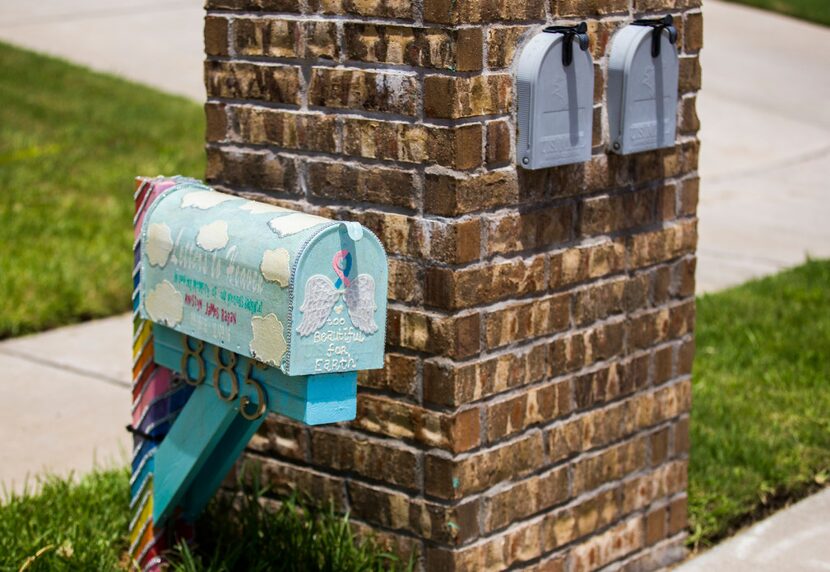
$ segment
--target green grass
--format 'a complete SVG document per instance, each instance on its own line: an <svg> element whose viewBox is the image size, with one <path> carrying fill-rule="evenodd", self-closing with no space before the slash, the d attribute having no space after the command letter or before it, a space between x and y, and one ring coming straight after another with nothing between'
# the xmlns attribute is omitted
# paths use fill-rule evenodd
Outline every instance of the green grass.
<svg viewBox="0 0 830 572"><path fill-rule="evenodd" d="M179 572L218 572L233 571L258 572L306 572L343 571L364 572L402 570L411 570L414 566L414 555L407 564L395 556L384 552L372 537L360 540L355 539L347 516L337 515L331 502L320 507L308 501L298 502L296 496L284 500L276 510L261 501L265 492L255 482L237 502L234 508L232 499L219 497L213 501L199 522L196 533L197 544L193 552L185 545L180 545L171 558L171 570Z"/></svg>
<svg viewBox="0 0 830 572"><path fill-rule="evenodd" d="M795 269L698 299L697 354L693 379L689 500L693 543L706 546L735 531L739 527L827 483L830 466L830 261L811 261Z"/></svg>
<svg viewBox="0 0 830 572"><path fill-rule="evenodd" d="M260 501L266 491L254 485L245 489L234 507L228 497L217 497L210 505L197 525L197 538L200 542L192 549L180 544L170 555L170 570L184 572L260 571L291 572L361 572L411 570L413 562L402 563L397 557L383 552L372 537L358 540L353 536L348 517L336 514L332 505L318 506L308 501L299 502L296 497L285 499L277 510ZM0 571L16 571L25 566L27 571L102 571L135 569L126 553L129 510L129 476L126 468L93 473L76 483L69 479L47 478L37 495L9 495L0 504Z"/></svg>
<svg viewBox="0 0 830 572"><path fill-rule="evenodd" d="M780 13L786 15L820 24L830 26L830 3L826 0L727 0L735 3L739 3L755 7Z"/></svg>
<svg viewBox="0 0 830 572"><path fill-rule="evenodd" d="M203 143L203 114L198 104L54 59L0 44L0 293L0 339L128 310L131 290L133 182L136 175L179 174L202 177L204 168Z"/></svg>
<svg viewBox="0 0 830 572"><path fill-rule="evenodd" d="M126 533L129 515L129 475L126 469L94 473L75 483L70 480L47 478L37 495L8 495L0 504L0 571L18 571L30 558L29 571L93 570L103 571L116 569L127 548Z"/></svg>

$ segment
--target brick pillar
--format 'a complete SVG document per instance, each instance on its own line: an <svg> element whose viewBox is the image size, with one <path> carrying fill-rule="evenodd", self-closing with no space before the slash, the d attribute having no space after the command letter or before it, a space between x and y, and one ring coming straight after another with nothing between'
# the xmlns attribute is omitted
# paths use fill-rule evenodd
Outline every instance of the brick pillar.
<svg viewBox="0 0 830 572"><path fill-rule="evenodd" d="M310 429L272 417L250 446L248 456L261 462L264 477L279 493L297 487L349 510L359 531L373 529L394 551L419 553L419 565L432 570L481 570L526 565L544 569L584 570L613 565L639 570L656 568L682 557L686 518L686 477L693 340L698 141L694 98L700 84L701 13L699 0L394 0L207 0L206 51L208 180L218 187L331 217L357 219L375 231L388 249L391 276L386 369L362 375L357 421L343 426ZM545 24L588 20L596 66L594 150L589 163L533 172L514 166L515 95L512 67L517 49ZM605 83L609 40L615 30L635 17L660 15L671 12L680 31L681 68L678 139L673 149L621 157L607 154Z"/></svg>

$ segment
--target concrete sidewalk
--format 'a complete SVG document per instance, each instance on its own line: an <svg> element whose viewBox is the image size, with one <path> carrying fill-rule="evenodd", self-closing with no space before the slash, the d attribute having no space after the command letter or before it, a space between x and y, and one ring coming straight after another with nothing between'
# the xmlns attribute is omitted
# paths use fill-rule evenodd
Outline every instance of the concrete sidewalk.
<svg viewBox="0 0 830 572"><path fill-rule="evenodd" d="M676 568L674 572L711 572L718 571L741 572L830 571L830 488L825 490L769 517L701 555Z"/></svg>
<svg viewBox="0 0 830 572"><path fill-rule="evenodd" d="M815 257L830 257L830 202L827 198L830 158L830 29L732 4L707 0L704 10L703 90L699 96L699 114L701 121L699 240L697 275L698 291L713 291L801 263L808 253Z"/></svg>
<svg viewBox="0 0 830 572"><path fill-rule="evenodd" d="M205 97L203 78L203 0L0 0L0 40L79 63L100 71L108 72L201 102Z"/></svg>
<svg viewBox="0 0 830 572"><path fill-rule="evenodd" d="M130 421L131 348L132 330L130 314L58 329L45 333L0 342L0 423L0 492L5 488L20 492L27 480L33 485L36 477L47 472L63 476L71 472L84 473L96 466L123 466L129 461L131 441L125 427Z"/></svg>

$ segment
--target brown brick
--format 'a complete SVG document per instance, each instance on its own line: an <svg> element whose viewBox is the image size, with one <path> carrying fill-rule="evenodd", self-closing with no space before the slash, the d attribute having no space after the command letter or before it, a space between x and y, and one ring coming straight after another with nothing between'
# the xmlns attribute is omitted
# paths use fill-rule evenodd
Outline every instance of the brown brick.
<svg viewBox="0 0 830 572"><path fill-rule="evenodd" d="M269 493L287 498L294 491L303 491L324 503L331 500L336 510L342 511L346 508L345 485L343 479L326 474L304 467L270 458L256 457L254 465L259 471L259 481L262 486L269 487ZM241 473L248 485L252 485L253 472L249 471Z"/></svg>
<svg viewBox="0 0 830 572"><path fill-rule="evenodd" d="M225 104L207 102L204 107L206 119L206 140L209 142L219 142L226 139L227 131L227 117Z"/></svg>
<svg viewBox="0 0 830 572"><path fill-rule="evenodd" d="M567 328L570 322L570 296L566 294L559 294L532 301L513 304L501 309L488 312L485 317L485 338L488 349L493 349L515 342L528 340L562 331Z"/></svg>
<svg viewBox="0 0 830 572"><path fill-rule="evenodd" d="M619 240L602 242L581 247L573 247L550 254L550 288L557 289L583 282L616 274L625 270L625 243Z"/></svg>
<svg viewBox="0 0 830 572"><path fill-rule="evenodd" d="M631 235L628 245L629 264L634 267L640 267L672 259L684 254L693 252L696 246L697 240L696 222L692 220L683 220L676 224L666 225L660 230Z"/></svg>
<svg viewBox="0 0 830 572"><path fill-rule="evenodd" d="M480 444L480 418L478 409L468 409L452 414L441 413L407 403L379 396L364 394L358 400L358 417L354 424L361 429L368 432L422 444L431 447L439 448L458 453L475 448Z"/></svg>
<svg viewBox="0 0 830 572"><path fill-rule="evenodd" d="M647 512L646 519L646 527L645 544L650 545L655 544L662 540L666 536L667 522L667 512L666 507L661 507Z"/></svg>
<svg viewBox="0 0 830 572"><path fill-rule="evenodd" d="M506 254L519 251L549 247L559 243L568 241L572 235L574 212L571 204L555 207L515 212L489 218L488 231L488 253L493 254Z"/></svg>
<svg viewBox="0 0 830 572"><path fill-rule="evenodd" d="M353 515L348 521L353 534L358 542L362 543L367 541L371 538L380 551L396 556L400 561L407 562L411 558L417 561L423 558L423 545L418 539L407 533L396 533L374 527L359 521Z"/></svg>
<svg viewBox="0 0 830 572"><path fill-rule="evenodd" d="M695 134L700 128L700 121L696 109L696 96L692 96L688 97L684 97L680 102L681 111L680 112L680 121L678 127L679 131L684 134Z"/></svg>
<svg viewBox="0 0 830 572"><path fill-rule="evenodd" d="M391 72L387 73L362 70L347 70L335 68L314 68L311 75L308 98L310 105L324 107L393 113L403 115L413 116L417 113L419 88L417 77L410 74Z"/></svg>
<svg viewBox="0 0 830 572"><path fill-rule="evenodd" d="M684 43L686 52L696 52L703 48L703 20L702 13L691 13L686 15L684 23Z"/></svg>
<svg viewBox="0 0 830 572"><path fill-rule="evenodd" d="M556 381L532 388L526 392L504 400L489 404L485 412L488 441L492 442L525 430L529 427L549 422L568 414L572 411L571 400L571 384L566 381Z"/></svg>
<svg viewBox="0 0 830 572"><path fill-rule="evenodd" d="M435 355L443 355L457 359L469 357L480 352L480 317L477 313L444 317L414 311L402 312L390 309L387 320L387 341L389 345L423 352Z"/></svg>
<svg viewBox="0 0 830 572"><path fill-rule="evenodd" d="M406 494L375 487L352 480L348 484L352 513L354 517L395 530L407 531L419 535L424 538L447 545L455 545L477 537L479 533L477 520L478 502L474 501L451 506L447 506L412 498Z"/></svg>
<svg viewBox="0 0 830 572"><path fill-rule="evenodd" d="M657 206L660 196L657 189L644 189L639 191L607 196L592 197L582 201L580 206L579 231L583 236L590 236L613 233L654 223L656 219Z"/></svg>
<svg viewBox="0 0 830 572"><path fill-rule="evenodd" d="M480 0L424 0L424 17L425 21L448 24L490 22L502 20L544 20L544 0L496 0L492 1Z"/></svg>
<svg viewBox="0 0 830 572"><path fill-rule="evenodd" d="M388 258L389 284L388 298L395 301L416 304L422 304L424 299L423 284L423 274L421 265L410 261L396 258Z"/></svg>
<svg viewBox="0 0 830 572"><path fill-rule="evenodd" d="M638 516L618 524L600 535L591 538L573 549L571 563L573 572L580 572L599 569L613 561L638 550L644 546L643 527L642 517Z"/></svg>
<svg viewBox="0 0 830 572"><path fill-rule="evenodd" d="M320 114L302 113L250 106L228 105L230 121L229 139L233 141L286 148L333 153L337 151L337 140L336 123L333 117Z"/></svg>
<svg viewBox="0 0 830 572"><path fill-rule="evenodd" d="M533 476L512 486L487 495L483 498L484 510L484 528L483 532L488 533L502 528L518 520L522 520L535 514L553 507L566 501L569 497L569 483L567 467L561 467Z"/></svg>
<svg viewBox="0 0 830 572"><path fill-rule="evenodd" d="M530 473L544 463L542 442L540 433L533 433L511 442L499 445L484 451L474 453L459 459L450 458L433 454L427 454L425 462L425 493L441 498L450 499L462 498L470 494L484 490L504 481L520 478Z"/></svg>
<svg viewBox="0 0 830 572"><path fill-rule="evenodd" d="M621 505L622 512L627 513L642 509L657 500L674 494L686 488L687 484L687 461L674 461L659 467L641 475L627 479L622 486Z"/></svg>
<svg viewBox="0 0 830 572"><path fill-rule="evenodd" d="M312 11L328 14L368 16L387 18L396 18L409 19L414 17L412 0L310 0L309 7Z"/></svg>
<svg viewBox="0 0 830 572"><path fill-rule="evenodd" d="M628 9L628 0L556 0L551 2L559 17L573 17L584 18L592 16L600 17L612 14L627 13Z"/></svg>
<svg viewBox="0 0 830 572"><path fill-rule="evenodd" d="M296 194L297 171L293 160L275 155L267 151L257 152L250 151L246 152L213 148L207 148L207 160L206 177L208 181L220 183L239 188L253 188L260 191Z"/></svg>
<svg viewBox="0 0 830 572"><path fill-rule="evenodd" d="M274 18L234 18L232 26L232 42L234 55L264 57L337 60L340 54L336 25L332 22L308 20L303 21Z"/></svg>
<svg viewBox="0 0 830 572"><path fill-rule="evenodd" d="M454 264L471 262L479 259L481 247L481 225L479 219L468 219L449 223L433 221L429 225L430 234L429 249L429 256L432 261Z"/></svg>
<svg viewBox="0 0 830 572"><path fill-rule="evenodd" d="M683 530L687 527L687 497L684 496L679 498L674 499L669 506L669 513L668 534L673 535Z"/></svg>
<svg viewBox="0 0 830 572"><path fill-rule="evenodd" d="M497 166L511 161L512 155L511 124L507 121L500 120L487 123L486 161L489 166Z"/></svg>
<svg viewBox="0 0 830 572"><path fill-rule="evenodd" d="M696 176L683 181L681 187L679 205L679 210L678 214L682 216L692 216L696 213L699 195L699 187L700 179Z"/></svg>
<svg viewBox="0 0 830 572"><path fill-rule="evenodd" d="M625 323L618 321L596 326L587 330L558 338L549 344L549 376L559 376L592 365L597 362L620 356L623 352L623 339L625 332Z"/></svg>
<svg viewBox="0 0 830 572"><path fill-rule="evenodd" d="M387 440L369 439L358 434L338 431L315 431L311 436L311 459L314 464L340 471L352 472L364 478L375 479L382 474L386 482L410 489L418 489L420 482L419 468L421 453L405 445L394 443ZM395 471L385 471L386 467L395 467Z"/></svg>
<svg viewBox="0 0 830 572"><path fill-rule="evenodd" d="M457 169L471 169L482 165L481 153L483 133L481 125L471 125L460 127L448 128L354 118L345 118L344 123L344 152L349 155L371 158L421 164L433 163Z"/></svg>
<svg viewBox="0 0 830 572"><path fill-rule="evenodd" d="M682 94L700 90L701 86L701 68L698 56L684 56L679 59L679 93Z"/></svg>
<svg viewBox="0 0 830 572"><path fill-rule="evenodd" d="M299 82L299 69L293 66L256 64L215 61L206 61L205 66L205 77L208 97L244 99L299 105L300 101Z"/></svg>
<svg viewBox="0 0 830 572"><path fill-rule="evenodd" d="M458 176L428 173L425 182L425 209L432 213L447 216L452 216L514 204L518 198L518 184L514 170L500 170L486 173L482 175Z"/></svg>
<svg viewBox="0 0 830 572"><path fill-rule="evenodd" d="M455 119L469 117L508 113L512 106L512 76L505 74L492 74L466 77L428 75L424 80L424 112L427 117Z"/></svg>
<svg viewBox="0 0 830 572"><path fill-rule="evenodd" d="M627 279L619 278L596 284L592 284L574 293L574 320L577 325L583 326L619 313L623 311L623 299Z"/></svg>
<svg viewBox="0 0 830 572"><path fill-rule="evenodd" d="M454 406L475 401L518 387L539 381L546 376L547 345L542 343L468 365L459 365L429 361L424 363L424 397L425 401L443 405Z"/></svg>
<svg viewBox="0 0 830 572"><path fill-rule="evenodd" d="M641 437L608 448L595 455L580 459L574 465L573 480L574 494L579 494L596 488L601 485L621 478L625 475L636 471L646 466L646 439Z"/></svg>
<svg viewBox="0 0 830 572"><path fill-rule="evenodd" d="M206 0L206 9L211 10L230 10L261 11L300 12L300 7L296 0Z"/></svg>
<svg viewBox="0 0 830 572"><path fill-rule="evenodd" d="M611 489L590 497L582 499L576 504L549 513L545 516L542 533L543 550L547 552L584 537L613 522L619 516L619 510L616 489Z"/></svg>
<svg viewBox="0 0 830 572"><path fill-rule="evenodd" d="M517 48L521 45L524 34L530 30L530 26L509 26L505 27L491 27L488 32L488 65L490 69L508 68L512 65Z"/></svg>
<svg viewBox="0 0 830 572"><path fill-rule="evenodd" d="M509 261L486 264L455 271L447 268L428 268L426 274L426 304L444 309L460 309L494 302L512 297L544 292L547 286L545 278L545 257L541 255L531 259L516 259Z"/></svg>
<svg viewBox="0 0 830 572"><path fill-rule="evenodd" d="M204 26L205 48L206 54L210 56L226 56L228 53L228 21L226 18L211 16L206 16Z"/></svg>
<svg viewBox="0 0 830 572"><path fill-rule="evenodd" d="M426 569L453 572L460 571L503 570L538 558L541 553L539 539L542 524L540 518L522 524L477 542L454 550L438 547L428 547L426 553Z"/></svg>
<svg viewBox="0 0 830 572"><path fill-rule="evenodd" d="M369 202L378 204L393 205L413 209L418 205L416 176L410 172L378 167L365 167L338 162L315 162L308 162L308 190L315 197L354 201Z"/></svg>
<svg viewBox="0 0 830 572"><path fill-rule="evenodd" d="M358 382L360 386L384 391L388 391L410 397L415 397L417 390L418 359L411 356L387 352L384 357L384 368L377 370L366 370L359 372Z"/></svg>
<svg viewBox="0 0 830 572"><path fill-rule="evenodd" d="M309 438L307 427L284 417L272 414L268 416L260 428L248 444L248 448L259 453L274 455L306 462L308 457L309 445Z"/></svg>
<svg viewBox="0 0 830 572"><path fill-rule="evenodd" d="M483 49L482 33L480 29L466 29L454 31L437 28L426 28L403 26L389 26L360 23L346 23L344 27L347 59L373 63L383 63L459 71L474 71L482 69Z"/></svg>

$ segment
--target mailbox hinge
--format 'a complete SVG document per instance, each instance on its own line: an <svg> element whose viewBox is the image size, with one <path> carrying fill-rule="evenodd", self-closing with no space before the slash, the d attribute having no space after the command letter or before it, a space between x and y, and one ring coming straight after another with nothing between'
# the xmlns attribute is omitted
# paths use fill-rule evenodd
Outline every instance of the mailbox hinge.
<svg viewBox="0 0 830 572"><path fill-rule="evenodd" d="M662 18L652 19L639 19L634 21L632 25L649 27L653 27L652 36L652 43L651 54L653 58L659 57L661 52L661 46L662 32L665 28L669 35L669 40L672 45L676 44L677 36L677 30L673 25L673 16L669 14Z"/></svg>
<svg viewBox="0 0 830 572"><path fill-rule="evenodd" d="M574 26L551 26L544 29L545 33L558 33L564 35L562 53L562 63L564 67L570 66L573 60L573 48L572 43L573 39L577 40L582 51L586 51L589 46L589 37L587 33L587 22L582 22Z"/></svg>

